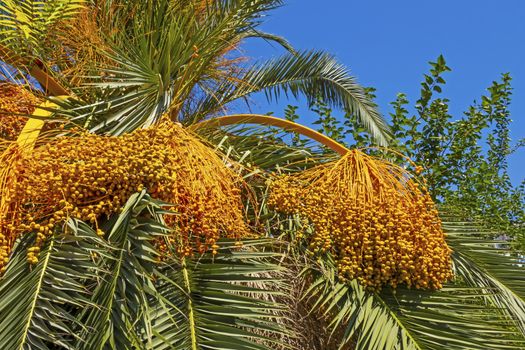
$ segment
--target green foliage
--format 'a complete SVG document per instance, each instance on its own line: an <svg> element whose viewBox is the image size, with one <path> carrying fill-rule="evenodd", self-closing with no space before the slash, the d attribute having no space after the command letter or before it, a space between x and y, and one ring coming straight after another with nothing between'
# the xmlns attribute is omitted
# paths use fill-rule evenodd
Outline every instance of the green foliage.
<svg viewBox="0 0 525 350"><path fill-rule="evenodd" d="M264 92L269 100L301 95L312 103L319 95L331 107L351 111L380 144L386 145L390 137L388 126L362 88L349 73L332 55L316 50L296 52L284 38L256 30L268 12L283 3L279 0L231 1L151 1L98 0L87 3L87 14L94 17L88 26L103 25L93 33L86 32L85 42L95 38L100 47L87 49L82 40L53 43L53 51L68 53L52 67L52 74L66 86L70 87L76 98L60 103L63 116L94 132L117 135L154 124L166 113L173 119L187 125L222 113L235 101L244 101L253 93ZM235 49L250 37L278 43L288 51L280 57L263 62L249 63ZM44 41L36 38L33 46L46 48ZM40 55L43 62L53 61L54 55ZM60 34L67 38L70 34L65 27ZM70 16L75 13L64 11L64 15Z"/></svg>
<svg viewBox="0 0 525 350"><path fill-rule="evenodd" d="M271 242L262 240L247 241L242 249L235 248L234 242L220 241L220 257L209 254L193 258L175 256L161 260L153 242L167 238L169 231L163 224L163 215L175 215L162 210L163 205L143 192L131 196L120 214L112 217L102 227L106 235L99 238L93 228L72 218L63 230L50 237L42 249L38 265L32 266L27 262L26 255L34 241L33 235L25 235L15 249L6 272L0 280L0 348L5 349L207 349L270 349L290 332L278 321L283 307L267 297L278 294L279 280L274 277L279 268L274 261L279 257L278 253L260 251Z"/></svg>
<svg viewBox="0 0 525 350"><path fill-rule="evenodd" d="M114 217L104 227L106 234L108 248L101 257L99 264L103 266L105 273L96 276L105 282L99 284L93 289L91 298L92 306L84 309L78 317L83 325L84 331L80 332L80 339L76 345L77 349L103 349L109 344L116 349L132 349L141 348L142 341L137 334L142 329L151 336L150 325L148 314L150 306L149 298L155 296L156 292L153 283L153 274L156 262L160 254L154 250L153 240L167 236L168 230L162 226L162 207L143 193L131 196L120 215ZM92 231L89 227L82 227L83 230Z"/></svg>
<svg viewBox="0 0 525 350"><path fill-rule="evenodd" d="M315 121L313 123L314 125L318 125L317 131L321 132L337 142L343 142L345 132L344 127L340 125L340 121L333 115L332 110L327 105L320 99L314 103L310 106L310 110L316 113L320 117Z"/></svg>
<svg viewBox="0 0 525 350"><path fill-rule="evenodd" d="M72 18L84 7L85 0L3 0L0 4L0 44L10 48L20 55L42 58L49 47L51 42L58 39L54 32L54 26L63 23Z"/></svg>
<svg viewBox="0 0 525 350"><path fill-rule="evenodd" d="M284 308L271 300L279 295L278 287L282 282L274 277L279 268L272 260L279 257L277 253L249 251L271 243L263 241L252 242L246 241L245 251L231 251L232 242L223 242L221 251L215 258L209 253L197 259L180 258L159 267L159 277L158 286L160 297L156 306L151 312L154 336L152 349L220 349L229 350L258 349L263 350L272 348L281 343L278 339L286 334L279 322L280 313Z"/></svg>
<svg viewBox="0 0 525 350"><path fill-rule="evenodd" d="M410 115L407 109L408 99L401 93L393 104L392 129L396 140L393 147L410 158L423 168L422 175L426 178L429 190L435 199L462 210L465 215L483 218L488 224L510 231L516 230L525 218L525 193L522 188L513 186L508 175L508 156L519 148L519 144L513 149L509 135L509 128L511 122L509 108L512 92L510 74L504 74L488 88L488 94L481 97L481 103L474 103L464 114L463 118L453 118L449 112L449 100L439 96L445 83L442 74L450 70L441 55L436 62L431 62L432 67L429 75L425 75L425 80L421 85L421 95L415 106L416 115Z"/></svg>
<svg viewBox="0 0 525 350"><path fill-rule="evenodd" d="M447 235L447 241L454 251L453 256L458 279L470 286L481 288L492 293L485 295L487 302L498 307L508 313L515 321L523 333L525 329L525 283L523 251L513 249L503 237L492 239L493 233L486 229L482 222L477 223L472 220L462 220L446 211L442 211L443 225Z"/></svg>
<svg viewBox="0 0 525 350"><path fill-rule="evenodd" d="M310 264L303 273L313 281L303 297L315 300L313 310L320 310L330 320L329 325L333 337L332 341L338 344L340 350L351 346L356 349L449 349L520 349L525 347L525 340L523 324L525 320L523 290L524 268L520 263L517 253L495 248L494 241L484 239L484 230L481 226L467 222L459 222L456 216L448 216L444 226L450 243L455 250L454 259L456 278L439 291L424 291L412 290L401 287L396 290L386 289L378 293L366 292L355 280L349 284L338 283L336 268L330 258Z"/></svg>
<svg viewBox="0 0 525 350"><path fill-rule="evenodd" d="M362 148L371 146L379 143L376 143L370 133L355 113L346 112L341 119L335 114L333 110L319 95L318 98L312 101L309 105L309 109L318 116L311 124L316 127L317 131L324 134L349 148L354 147ZM288 105L285 110L285 118L292 121L299 121L300 117L296 112L299 106ZM372 101L375 99L375 88L363 88L363 92L368 99ZM294 145L300 145L294 137ZM391 139L389 143L395 143L396 139Z"/></svg>
<svg viewBox="0 0 525 350"><path fill-rule="evenodd" d="M207 110L214 105L228 103L258 91L264 91L269 101L279 99L282 95L286 97L304 95L309 103L314 103L319 97L329 106L352 112L380 144L387 145L390 138L389 129L381 115L377 111L376 106L366 95L365 90L357 84L354 78L350 76L346 67L337 62L333 56L321 51L310 50L294 54L290 53L269 61L258 64L248 70L239 78L242 83L236 89L229 80L219 87L218 91L224 91L222 99L217 100L216 96L208 96L203 105Z"/></svg>
<svg viewBox="0 0 525 350"><path fill-rule="evenodd" d="M86 280L94 281L95 275L102 271L93 260L91 254L101 253L101 248L106 245L90 230L77 230L85 225L71 220L66 228L68 233L58 234L50 239L42 248L38 264L33 266L28 263L26 258L28 250L34 243L34 235L26 235L17 245L5 273L0 280L0 349L54 349L58 347L70 350L77 339L76 331L83 328L75 316L79 311L91 305L89 292L85 285Z"/></svg>

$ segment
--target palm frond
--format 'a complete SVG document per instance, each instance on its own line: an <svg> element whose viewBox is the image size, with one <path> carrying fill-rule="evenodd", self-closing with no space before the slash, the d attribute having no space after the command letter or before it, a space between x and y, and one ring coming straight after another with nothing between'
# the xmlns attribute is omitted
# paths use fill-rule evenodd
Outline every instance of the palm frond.
<svg viewBox="0 0 525 350"><path fill-rule="evenodd" d="M103 241L92 232L86 229L86 225L70 219L64 234L58 234L48 239L40 252L39 261L34 267L27 262L27 254L34 242L34 235L25 235L18 244L11 258L5 274L0 280L0 349L55 349L57 345L65 349L73 349L77 331L83 327L76 319L77 312L89 306L89 292L85 281L94 281L96 272L100 272L92 255L102 254Z"/></svg>
<svg viewBox="0 0 525 350"><path fill-rule="evenodd" d="M160 216L165 213L162 208L163 204L154 200L143 191L131 196L120 214L105 224L103 229L106 233L110 248L105 252L101 264L106 272L99 276L99 283L94 290L91 299L92 306L85 309L79 317L84 327L76 344L79 349L141 349L146 347L152 336L149 315L150 296L154 294L153 275L158 258L158 253L151 243L156 239L166 236L167 231ZM92 228L85 226L81 228L84 232L95 233ZM146 341L142 339L141 332L145 332Z"/></svg>
<svg viewBox="0 0 525 350"><path fill-rule="evenodd" d="M0 4L0 43L6 46L20 54L40 56L46 48L45 43L50 44L47 40L53 32L54 28L58 23L66 21L74 17L83 7L86 1L82 0L49 0L45 1L37 0L3 0Z"/></svg>
<svg viewBox="0 0 525 350"><path fill-rule="evenodd" d="M281 36L266 32L258 30L254 28L243 33L242 37L243 39L256 38L262 39L270 43L275 43L279 45L286 50L292 54L297 54L297 51L291 44L288 40Z"/></svg>
<svg viewBox="0 0 525 350"><path fill-rule="evenodd" d="M374 103L367 98L363 89L348 72L346 68L335 60L333 56L321 51L306 51L295 54L286 54L278 59L274 59L256 66L240 76L237 83L226 81L216 89L218 93L214 96L208 96L200 102L196 112L186 123L194 122L205 117L212 112L217 112L219 108L235 100L243 98L255 92L265 92L268 100L278 100L283 93L287 98L290 93L294 98L304 94L310 104L320 98L329 105L353 113L377 141L379 145L386 146L390 137L390 132L386 122L378 112Z"/></svg>
<svg viewBox="0 0 525 350"><path fill-rule="evenodd" d="M282 0L261 0L251 1L247 2L242 0L221 0L217 1L209 2L208 6L217 6L226 10L230 11L238 9L241 6L248 6L245 11L246 11L250 18L252 18L252 21L258 18L261 18L264 13L271 10L275 9L283 5L284 1Z"/></svg>
<svg viewBox="0 0 525 350"><path fill-rule="evenodd" d="M162 115L168 112L176 119L186 103L190 103L193 95L201 84L212 84L216 80L231 75L233 60L225 56L247 35L243 33L253 33L253 29L267 10L273 8L279 2L274 0L201 2L195 0L173 5L169 2L147 2L139 9L143 15L131 17L122 31L111 40L111 51L103 53L113 65L101 68L103 78L96 76L91 77L91 81L78 90L79 94L98 96L96 100L82 103L86 108L72 112L71 118L97 132L117 135L150 125L159 120ZM207 4L203 9L198 10L198 5Z"/></svg>
<svg viewBox="0 0 525 350"><path fill-rule="evenodd" d="M453 249L456 273L468 285L492 292L488 294L487 301L509 312L515 319L521 329L525 334L525 254L512 248L509 241L500 238L505 235L491 232L478 223L469 221L460 221L453 217L446 217L443 225L447 235L447 241Z"/></svg>
<svg viewBox="0 0 525 350"><path fill-rule="evenodd" d="M157 288L163 296L151 315L156 336L153 343L154 349L214 349L231 350L254 349L272 349L277 344L281 344L280 338L289 335L287 330L281 327L275 322L283 307L267 297L278 292L272 292L280 282L272 276L280 269L273 261L279 255L271 252L264 252L261 248L272 242L261 240L245 241L242 250L234 249L234 242L222 241L219 253L215 256L207 254L197 259L182 258L169 261L159 269Z"/></svg>
<svg viewBox="0 0 525 350"><path fill-rule="evenodd" d="M351 344L357 349L440 349L444 348L457 349L518 349L525 348L525 336L516 326L514 318L498 306L486 302L486 297L494 291L469 286L459 282L449 284L439 291L422 291L399 288L395 291L385 290L380 293L367 292L358 283L342 284L336 281L334 267L328 264L316 269L314 281L305 296L317 300L315 307L321 309L325 315L331 319L330 326L334 335L339 333L344 335L332 339L342 349Z"/></svg>

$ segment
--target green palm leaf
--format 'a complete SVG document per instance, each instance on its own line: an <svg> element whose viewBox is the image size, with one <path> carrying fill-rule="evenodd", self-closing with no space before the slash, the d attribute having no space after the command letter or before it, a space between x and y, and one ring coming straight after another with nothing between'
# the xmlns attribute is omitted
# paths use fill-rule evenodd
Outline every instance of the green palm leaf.
<svg viewBox="0 0 525 350"><path fill-rule="evenodd" d="M278 100L283 93L287 98L290 93L294 98L304 94L310 104L320 98L331 106L353 113L377 141L378 145L387 146L390 136L389 128L373 102L367 98L363 89L348 72L346 68L335 60L333 56L321 51L306 51L295 54L291 53L248 69L239 79L240 83L234 83L227 81L215 89L216 93L208 96L201 102L196 112L191 117L192 122L203 118L212 112L216 112L223 106L233 101L244 98L248 95L257 92L265 92L268 100Z"/></svg>
<svg viewBox="0 0 525 350"><path fill-rule="evenodd" d="M94 233L87 230L85 224L70 219L65 234L56 235L47 240L40 253L39 262L33 267L26 260L27 253L34 241L32 235L25 235L19 243L13 253L5 274L0 281L0 349L55 349L57 345L65 349L73 349L77 331L82 326L76 319L76 313L89 305L89 291L86 287L86 280L92 280L99 269L93 259L92 254L100 254L103 243Z"/></svg>
<svg viewBox="0 0 525 350"><path fill-rule="evenodd" d="M172 118L188 123L198 121L224 110L228 104L257 92L265 92L270 100L277 99L282 95L304 95L311 103L320 97L333 106L355 114L381 145L386 145L390 137L388 126L362 89L348 73L347 69L327 53L315 51L297 53L283 38L258 31L256 27L266 11L280 5L278 0L212 2L203 14L195 11L190 0L172 8L167 2L148 2L140 9L145 15L127 22L122 33L112 40L112 51L104 54L114 63L113 67L100 69L104 78L92 77L93 81L77 91L80 96L96 96L95 101L81 102L79 107L68 106L70 117L93 131L117 135L154 124L164 114L169 112ZM251 67L243 67L236 62L231 50L243 39L256 37L277 42L292 52L283 57Z"/></svg>
<svg viewBox="0 0 525 350"><path fill-rule="evenodd" d="M516 328L514 320L508 313L496 306L487 303L485 298L489 293L482 289L458 284L450 284L438 291L420 291L398 288L396 292L385 290L380 293L371 293L366 291L358 284L354 282L349 285L337 283L334 278L335 273L332 267L325 266L314 273L316 277L306 296L317 300L315 306L331 319L330 326L335 334L337 330L344 335L339 339L332 339L342 347L354 343L356 349L443 349L517 349L525 347L525 336Z"/></svg>
<svg viewBox="0 0 525 350"><path fill-rule="evenodd" d="M0 4L0 43L21 54L39 55L45 52L46 47L44 43L49 36L53 34L53 27L59 23L72 18L83 8L85 0L49 0L45 1L33 0L3 0Z"/></svg>
<svg viewBox="0 0 525 350"><path fill-rule="evenodd" d="M162 296L152 315L156 337L153 343L154 349L216 349L231 350L254 349L273 349L277 344L281 344L279 338L289 336L288 331L275 322L283 310L282 306L273 301L271 297L278 295L277 289L280 282L273 276L280 268L272 261L279 255L258 251L257 246L265 247L271 241L246 241L242 250L232 249L233 242L221 242L222 248L216 257L207 254L197 259L180 258L168 262L160 268L157 287Z"/></svg>
<svg viewBox="0 0 525 350"><path fill-rule="evenodd" d="M286 38L270 33L264 32L253 28L253 29L245 31L242 36L242 40L252 38L257 38L262 39L270 43L274 42L289 52L293 54L297 54L298 52L296 50Z"/></svg>
<svg viewBox="0 0 525 350"><path fill-rule="evenodd" d="M466 221L460 221L453 217L446 217L443 225L447 235L447 240L454 251L454 257L457 273L468 285L478 287L493 292L488 295L488 302L507 310L516 320L521 329L525 334L525 275L524 256L523 252L512 249L510 242L498 238L499 234L491 232L478 223Z"/></svg>
<svg viewBox="0 0 525 350"><path fill-rule="evenodd" d="M164 212L162 204L150 198L146 193L142 192L131 196L120 214L108 222L104 227L110 247L105 253L101 263L106 272L98 276L99 283L94 290L91 300L93 306L85 309L79 317L84 326L84 331L80 333L80 339L76 345L79 349L144 349L152 335L149 318L149 311L150 295L154 295L153 274L157 262L158 254L152 244L154 239L164 237L167 233L167 229L163 226L161 216ZM82 227L88 232L94 232L90 227ZM139 334L145 331L145 342Z"/></svg>
<svg viewBox="0 0 525 350"><path fill-rule="evenodd" d="M273 0L239 1L216 1L209 3L204 11L196 10L203 2L194 0L173 4L167 1L147 1L136 10L144 15L131 17L111 40L112 51L103 53L114 64L110 67L100 68L103 80L98 74L76 92L81 96L91 97L89 101L78 103L85 108L77 108L70 112L73 119L94 131L117 135L154 124L165 113L170 112L173 119L177 119L196 94L202 93L202 86L213 85L215 80L231 75L231 68L225 55L244 38L260 36L253 29L266 11L273 8L281 2ZM284 41L276 37L271 38L285 45ZM265 39L269 39L269 35L261 34ZM97 96L94 102L91 95Z"/></svg>

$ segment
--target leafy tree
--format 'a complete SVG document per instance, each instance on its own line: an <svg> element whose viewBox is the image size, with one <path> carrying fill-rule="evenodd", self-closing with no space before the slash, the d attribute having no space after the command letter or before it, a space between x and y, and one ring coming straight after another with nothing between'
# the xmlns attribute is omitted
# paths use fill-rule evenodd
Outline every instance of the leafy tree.
<svg viewBox="0 0 525 350"><path fill-rule="evenodd" d="M46 70L77 96L69 105L75 108L74 120L90 121L84 127L115 135L155 123L165 112L186 125L223 112L231 102L244 99L254 92L265 92L270 100L288 94L304 96L311 101L320 95L330 106L352 110L383 145L389 138L388 128L374 106L365 96L362 89L334 57L322 51L289 52L274 60L246 65L232 50L245 39L258 37L273 40L291 49L284 39L255 30L269 10L281 5L281 0L233 1L185 1L174 4L166 1L124 1L96 0L87 2L82 15L72 22L71 17L79 7L71 5L54 17L69 19L68 25L62 26L59 36L52 41L54 52L61 53L60 58L35 49L34 58L47 65ZM25 1L16 6L6 7L5 12L10 18L27 17L29 22L33 13L43 14L48 10L37 2ZM5 42L20 42L20 32L13 30L8 21L0 30L0 38ZM24 52L16 45L11 45L14 54ZM41 33L39 28L27 27L28 31ZM99 47L93 48L85 42L97 43ZM8 61L17 61L16 55L10 55ZM25 63L34 66L30 55ZM132 17L133 12L146 15Z"/></svg>
<svg viewBox="0 0 525 350"><path fill-rule="evenodd" d="M464 114L463 118L455 119L449 114L448 99L434 96L441 93L445 81L441 75L450 70L441 55L436 62L432 62L431 74L425 76L425 80L422 84L421 97L416 104L417 115L410 117L405 107L409 101L401 93L393 104L392 125L398 149L423 167L422 175L427 179L429 188L434 197L444 203L462 209L465 215L482 218L489 224L506 230L515 229L516 225L523 222L525 207L524 194L519 187L513 187L508 174L508 156L519 148L519 143L513 148L509 137L510 117L509 107L512 93L510 74L504 74L488 88L488 95L481 97L481 103L474 103Z"/></svg>

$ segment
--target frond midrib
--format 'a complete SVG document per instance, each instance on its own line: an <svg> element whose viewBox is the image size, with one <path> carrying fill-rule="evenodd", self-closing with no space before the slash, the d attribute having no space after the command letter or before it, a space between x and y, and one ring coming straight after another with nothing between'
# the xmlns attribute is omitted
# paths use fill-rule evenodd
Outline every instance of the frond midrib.
<svg viewBox="0 0 525 350"><path fill-rule="evenodd" d="M190 332L191 346L191 350L198 350L198 345L196 331L196 326L193 302L191 295L192 292L191 287L191 283L186 262L186 258L182 256L181 261L181 268L183 273L184 281L186 289L187 297L188 319Z"/></svg>
<svg viewBox="0 0 525 350"><path fill-rule="evenodd" d="M28 316L26 325L25 325L21 344L20 345L19 350L23 350L27 340L27 338L31 324L32 319L36 309L37 302L39 298L40 291L42 290L43 286L44 277L47 269L52 252L53 247L55 242L52 237L49 244L47 248L46 256L42 266L41 267L41 273L37 285L35 289L34 296Z"/></svg>
<svg viewBox="0 0 525 350"><path fill-rule="evenodd" d="M413 345L419 350L423 350L416 338L411 332L404 324L395 311L376 293L374 297L383 307L393 319L400 328L401 329L405 332L408 337Z"/></svg>

